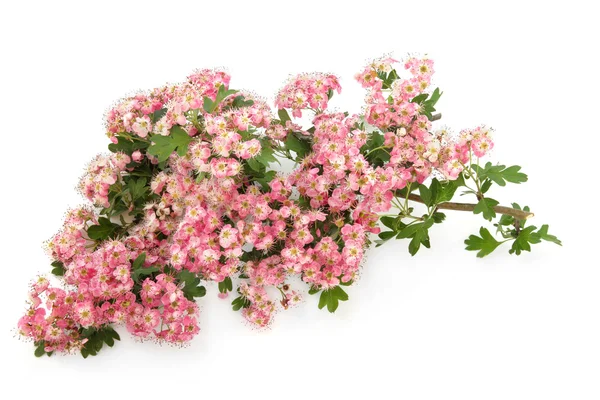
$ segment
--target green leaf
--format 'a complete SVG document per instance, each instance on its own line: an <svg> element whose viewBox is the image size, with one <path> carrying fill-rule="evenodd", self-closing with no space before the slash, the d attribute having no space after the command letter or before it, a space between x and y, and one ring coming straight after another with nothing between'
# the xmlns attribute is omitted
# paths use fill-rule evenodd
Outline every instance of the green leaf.
<svg viewBox="0 0 600 400"><path fill-rule="evenodd" d="M484 218L490 221L496 217L496 213L494 207L500 203L494 199L488 198L482 198L477 204L473 210L474 214L478 214L482 213Z"/></svg>
<svg viewBox="0 0 600 400"><path fill-rule="evenodd" d="M121 136L116 135L117 143L112 143L108 145L108 150L114 153L122 152L130 156L134 151L148 148L150 144L146 141L138 140L131 140Z"/></svg>
<svg viewBox="0 0 600 400"><path fill-rule="evenodd" d="M466 250L473 251L479 250L477 257L481 258L489 254L495 250L501 243L496 240L485 227L481 227L479 232L481 237L475 235L471 235L463 242L467 245Z"/></svg>
<svg viewBox="0 0 600 400"><path fill-rule="evenodd" d="M430 98L427 102L431 104L431 106L435 106L437 102L441 96L443 92L440 91L439 88L436 88L433 93L432 93Z"/></svg>
<svg viewBox="0 0 600 400"><path fill-rule="evenodd" d="M46 354L45 347L45 341L41 340L43 341L40 341L36 348L34 352L34 355L39 358Z"/></svg>
<svg viewBox="0 0 600 400"><path fill-rule="evenodd" d="M226 90L225 85L221 85L218 90L215 102L217 105L221 102L227 97L238 92L239 91L231 89L227 89Z"/></svg>
<svg viewBox="0 0 600 400"><path fill-rule="evenodd" d="M458 187L464 186L464 179L461 173L456 180L446 181L440 184L441 188L437 190L437 195L435 201L436 204L452 200L453 197Z"/></svg>
<svg viewBox="0 0 600 400"><path fill-rule="evenodd" d="M490 179L486 179L481 186L481 193L485 193L484 194L488 191L492 184L492 182Z"/></svg>
<svg viewBox="0 0 600 400"><path fill-rule="evenodd" d="M409 252L413 257L417 253L420 248L420 245L423 244L429 248L429 238L427 229L420 229L415 232L409 244Z"/></svg>
<svg viewBox="0 0 600 400"><path fill-rule="evenodd" d="M177 278L179 281L184 282L184 287L181 289L187 299L193 301L195 297L203 297L206 293L206 288L203 286L198 286L201 280L195 274L187 270L183 270L178 273Z"/></svg>
<svg viewBox="0 0 600 400"><path fill-rule="evenodd" d="M88 339L81 349L81 353L84 358L97 355L101 350L105 342L110 347L114 347L115 340L120 340L118 333L110 325L106 325L100 329L92 328L86 328L81 331L81 336Z"/></svg>
<svg viewBox="0 0 600 400"><path fill-rule="evenodd" d="M143 198L146 196L147 189L146 185L147 181L145 177L143 177L136 179L130 179L127 186L132 197L133 202L138 199Z"/></svg>
<svg viewBox="0 0 600 400"><path fill-rule="evenodd" d="M329 299L330 295L328 290L324 290L321 294L319 300L318 307L319 309L323 309L329 302Z"/></svg>
<svg viewBox="0 0 600 400"><path fill-rule="evenodd" d="M268 141L264 141L260 144L262 144L261 152L254 159L258 162L266 167L268 167L269 164L274 162L278 162L278 161L273 154L274 152L270 145L269 145Z"/></svg>
<svg viewBox="0 0 600 400"><path fill-rule="evenodd" d="M203 102L203 108L205 112L210 113L211 113L215 106L214 102L209 98L208 97L204 97Z"/></svg>
<svg viewBox="0 0 600 400"><path fill-rule="evenodd" d="M232 103L232 107L236 108L240 108L252 106L255 102L252 100L245 100L244 96L242 95L238 95L240 96L236 96Z"/></svg>
<svg viewBox="0 0 600 400"><path fill-rule="evenodd" d="M415 236L410 241L408 249L409 249L409 254L412 256L416 255L416 254L420 248L421 242L421 238L419 234L419 237Z"/></svg>
<svg viewBox="0 0 600 400"><path fill-rule="evenodd" d="M321 294L318 307L321 309L327 306L328 312L332 313L336 311L339 305L339 301L347 301L348 297L347 293L339 286L334 287L323 291Z"/></svg>
<svg viewBox="0 0 600 400"><path fill-rule="evenodd" d="M230 277L226 277L223 281L218 283L219 292L222 293L226 293L230 291L232 291L233 287L232 281Z"/></svg>
<svg viewBox="0 0 600 400"><path fill-rule="evenodd" d="M381 148L384 143L384 136L377 131L372 131L374 132L370 132L369 138L366 143L360 149L362 154L367 154L366 158L368 162L377 166L382 166L386 162L390 160L390 154L386 150Z"/></svg>
<svg viewBox="0 0 600 400"><path fill-rule="evenodd" d="M115 342L114 343L114 339L111 336L105 335L104 338L105 343L110 347L113 347Z"/></svg>
<svg viewBox="0 0 600 400"><path fill-rule="evenodd" d="M417 103L421 104L426 100L429 95L427 93L423 93L421 94L416 96L410 101L413 103Z"/></svg>
<svg viewBox="0 0 600 400"><path fill-rule="evenodd" d="M157 267L148 267L146 268L139 268L135 270L131 273L131 277L134 282L139 283L142 279L143 277L148 276L161 270Z"/></svg>
<svg viewBox="0 0 600 400"><path fill-rule="evenodd" d="M251 159L246 160L251 169L255 171L260 172L264 167L259 161L254 158L249 158Z"/></svg>
<svg viewBox="0 0 600 400"><path fill-rule="evenodd" d="M549 226L545 223L538 231L531 235L536 235L539 239L555 243L556 244L562 246L562 242L555 236L553 235L549 235L548 232Z"/></svg>
<svg viewBox="0 0 600 400"><path fill-rule="evenodd" d="M519 172L521 168L520 166L511 166L503 171L502 174L503 178L507 181L513 183L520 183L528 181L528 177L525 173Z"/></svg>
<svg viewBox="0 0 600 400"><path fill-rule="evenodd" d="M428 218L423 222L419 223L415 223L408 225L401 230L397 236L398 239L413 237L417 231L426 230L430 228L433 224L435 220Z"/></svg>
<svg viewBox="0 0 600 400"><path fill-rule="evenodd" d="M153 143L148 149L148 153L157 157L160 164L165 161L166 161L175 150L176 146L172 142L169 136L155 135L151 138Z"/></svg>
<svg viewBox="0 0 600 400"><path fill-rule="evenodd" d="M290 121L291 119L288 113L285 109L281 109L279 110L278 111L278 115L281 122L283 126L285 126L287 121Z"/></svg>
<svg viewBox="0 0 600 400"><path fill-rule="evenodd" d="M219 104L227 97L238 92L237 90L229 90L225 88L225 85L220 85L215 100L213 101L209 98L205 96L203 103L203 108L205 112L209 113L213 113L217 109Z"/></svg>
<svg viewBox="0 0 600 400"><path fill-rule="evenodd" d="M512 166L507 168L503 165L492 165L489 161L484 168L476 165L473 166L481 180L488 178L500 186L505 186L507 181L513 183L520 183L525 182L529 179L526 174L519 172L521 168L520 166Z"/></svg>
<svg viewBox="0 0 600 400"><path fill-rule="evenodd" d="M399 221L399 217L386 216L382 216L380 219L383 225L395 231L397 230L397 226Z"/></svg>
<svg viewBox="0 0 600 400"><path fill-rule="evenodd" d="M381 239L374 241L377 243L376 247L378 247L385 243L387 241L393 238L397 235L397 231L382 231L384 232L380 232L378 236Z"/></svg>
<svg viewBox="0 0 600 400"><path fill-rule="evenodd" d="M184 291L184 295L192 297L192 298L197 297L204 297L206 294L206 288L203 286L193 286L188 288Z"/></svg>
<svg viewBox="0 0 600 400"><path fill-rule="evenodd" d="M98 220L99 224L89 226L87 230L88 237L93 240L104 240L112 237L121 226L117 224L112 223L108 218L100 217Z"/></svg>
<svg viewBox="0 0 600 400"><path fill-rule="evenodd" d="M180 126L176 125L171 128L169 136L155 135L151 138L153 144L148 149L148 153L157 157L159 162L165 162L175 150L179 156L183 156L187 153L188 146L192 139L186 131Z"/></svg>
<svg viewBox="0 0 600 400"><path fill-rule="evenodd" d="M232 301L232 307L233 311L237 311L241 309L242 308L248 308L251 304L251 302L246 298L242 296L238 297Z"/></svg>
<svg viewBox="0 0 600 400"><path fill-rule="evenodd" d="M186 131L182 127L178 126L173 126L171 129L171 140L173 144L177 147L177 152L179 156L183 157L187 152L188 146L192 139Z"/></svg>
<svg viewBox="0 0 600 400"><path fill-rule="evenodd" d="M263 177L261 178L256 178L255 181L259 183L262 187L264 192L265 191L270 191L270 187L269 184L275 177L277 173L278 172L271 170L273 171L269 171L265 172Z"/></svg>
<svg viewBox="0 0 600 400"><path fill-rule="evenodd" d="M134 270L134 271L142 267L145 261L146 257L146 253L144 252L140 253L133 262L132 265L132 270Z"/></svg>
<svg viewBox="0 0 600 400"><path fill-rule="evenodd" d="M302 159L311 151L311 147L309 143L305 140L301 140L293 134L289 134L286 139L285 143L285 147L289 150L294 151L297 155L297 159Z"/></svg>
<svg viewBox="0 0 600 400"><path fill-rule="evenodd" d="M196 276L195 274L187 270L182 270L177 274L177 278L178 280L190 285L196 283L196 279L198 282L200 281Z"/></svg>
<svg viewBox="0 0 600 400"><path fill-rule="evenodd" d="M528 227L521 230L518 235L509 251L510 254L514 254L519 255L524 251L531 251L531 247L530 244L535 244L541 241L540 237L533 235L533 231L538 228L532 225Z"/></svg>
<svg viewBox="0 0 600 400"><path fill-rule="evenodd" d="M106 335L111 337L115 340L119 340L120 342L120 337L118 333L116 332L112 326L106 326L104 329Z"/></svg>
<svg viewBox="0 0 600 400"><path fill-rule="evenodd" d="M395 191L394 196L402 198L406 198L409 193L409 189L411 193L418 189L420 185L414 184L410 184L403 188Z"/></svg>
<svg viewBox="0 0 600 400"><path fill-rule="evenodd" d="M59 261L55 261L51 263L51 265L53 268L51 272L55 275L58 276L64 276L64 274L66 271L66 270L63 263Z"/></svg>
<svg viewBox="0 0 600 400"><path fill-rule="evenodd" d="M441 223L445 220L446 216L444 213L440 212L435 212L432 214L432 218L434 221L434 223Z"/></svg>
<svg viewBox="0 0 600 400"><path fill-rule="evenodd" d="M309 296L310 295L313 295L319 292L320 290L320 289L314 286L311 286L308 291Z"/></svg>
<svg viewBox="0 0 600 400"><path fill-rule="evenodd" d="M338 300L342 301L346 301L349 299L348 294L340 287L342 286L335 286L332 290L334 295L336 296Z"/></svg>
<svg viewBox="0 0 600 400"><path fill-rule="evenodd" d="M150 120L151 118L152 123L155 123L163 117L167 112L167 108L163 108L159 110L158 110L153 113L149 114Z"/></svg>
<svg viewBox="0 0 600 400"><path fill-rule="evenodd" d="M514 217L506 214L503 214L498 222L498 225L505 226L509 226L513 224L514 222Z"/></svg>
<svg viewBox="0 0 600 400"><path fill-rule="evenodd" d="M422 185L419 185L419 190L420 196L424 202L427 206L431 206L432 202L432 194L431 190L424 185L420 184Z"/></svg>

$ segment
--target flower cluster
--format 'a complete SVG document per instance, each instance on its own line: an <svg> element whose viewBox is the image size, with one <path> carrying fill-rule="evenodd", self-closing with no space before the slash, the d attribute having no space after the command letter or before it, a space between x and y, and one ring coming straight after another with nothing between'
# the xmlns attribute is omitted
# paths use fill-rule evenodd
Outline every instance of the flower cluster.
<svg viewBox="0 0 600 400"><path fill-rule="evenodd" d="M49 279L41 277L32 285L28 310L18 323L20 334L35 341L37 355L80 350L85 357L97 354L104 344L112 346L118 335L111 326L121 324L134 336L173 343L186 343L199 332L199 311L195 299L206 295L205 282L215 282L222 300L235 293L231 307L257 328L269 326L278 307L286 309L300 302L304 295L292 286L298 281L306 283L309 295L319 294L319 307L334 312L349 297L344 288L357 281L367 248L393 238L410 239L409 250L413 256L421 246L430 247L429 229L446 218L439 209L471 209L491 221L498 202L486 196L491 185L526 181L519 168L474 164L494 147L488 127L462 130L455 138L444 129L433 129L440 89L430 90L434 68L431 59L410 57L404 63L388 58L373 61L354 77L368 91L363 113L355 115L327 110L329 99L341 90L338 77L330 74L302 74L290 80L277 94L274 111L262 98L229 88L230 76L218 70L198 70L181 84L166 86L122 100L107 113L106 129L112 155L95 157L80 182L81 192L96 208L84 207L68 212L63 229L47 243L54 274L62 278L63 287L51 287ZM511 251L517 254L528 248L517 239L530 213L515 206L497 225L499 233L516 241ZM482 238L472 239L467 248L485 255L501 243L482 232ZM452 206L452 195L461 186L478 198L477 205ZM531 244L543 240L560 241L547 233L547 226L527 233ZM293 172L286 174L272 169L284 157L294 162ZM296 120L308 111L312 127L305 129ZM422 203L427 207L423 214L416 213L408 201Z"/></svg>
<svg viewBox="0 0 600 400"><path fill-rule="evenodd" d="M314 73L312 74L302 74L293 78L290 82L281 89L277 95L275 104L278 109L290 108L294 117L301 117L303 109L325 110L334 91L341 92L341 87L336 76L330 74Z"/></svg>
<svg viewBox="0 0 600 400"><path fill-rule="evenodd" d="M131 158L127 155L123 153L117 153L110 156L99 155L90 163L85 174L81 179L79 184L79 188L82 194L96 206L106 207L110 206L108 195L110 187L118 181L120 177L120 173L125 170L127 165L131 162Z"/></svg>

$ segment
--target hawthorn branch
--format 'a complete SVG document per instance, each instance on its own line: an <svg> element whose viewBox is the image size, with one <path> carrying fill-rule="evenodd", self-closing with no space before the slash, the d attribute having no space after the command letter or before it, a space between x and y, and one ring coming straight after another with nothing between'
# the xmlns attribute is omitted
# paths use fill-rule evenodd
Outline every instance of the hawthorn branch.
<svg viewBox="0 0 600 400"><path fill-rule="evenodd" d="M518 220L525 220L530 218L535 215L531 212L524 211L509 207L501 206L492 207L497 214L503 214L512 216ZM447 202L443 202L434 206L438 209L452 210L459 211L465 211L472 212L476 206L476 204L464 203ZM424 204L426 204L420 196L410 193L407 199Z"/></svg>

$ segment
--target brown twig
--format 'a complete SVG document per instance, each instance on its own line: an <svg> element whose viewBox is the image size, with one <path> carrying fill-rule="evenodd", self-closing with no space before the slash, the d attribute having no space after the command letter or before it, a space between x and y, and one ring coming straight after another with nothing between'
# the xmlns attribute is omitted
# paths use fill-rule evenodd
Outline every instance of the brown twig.
<svg viewBox="0 0 600 400"><path fill-rule="evenodd" d="M501 214L509 215L514 217L519 220L525 220L534 216L534 214L530 212L515 209L510 207L500 206L492 207L496 213ZM467 211L472 212L477 204L448 202L444 202L436 205L436 209L441 209L461 211ZM420 196L410 193L407 199L417 202L425 204Z"/></svg>

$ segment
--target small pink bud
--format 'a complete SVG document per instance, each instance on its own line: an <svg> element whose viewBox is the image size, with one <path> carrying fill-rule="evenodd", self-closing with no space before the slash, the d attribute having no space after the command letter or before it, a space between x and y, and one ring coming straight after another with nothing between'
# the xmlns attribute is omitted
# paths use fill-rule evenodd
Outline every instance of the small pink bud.
<svg viewBox="0 0 600 400"><path fill-rule="evenodd" d="M137 162L138 162L143 159L143 156L139 150L137 150L132 153L132 159Z"/></svg>
<svg viewBox="0 0 600 400"><path fill-rule="evenodd" d="M219 293L218 296L221 299L226 299L228 297L229 293L227 292L223 293Z"/></svg>

